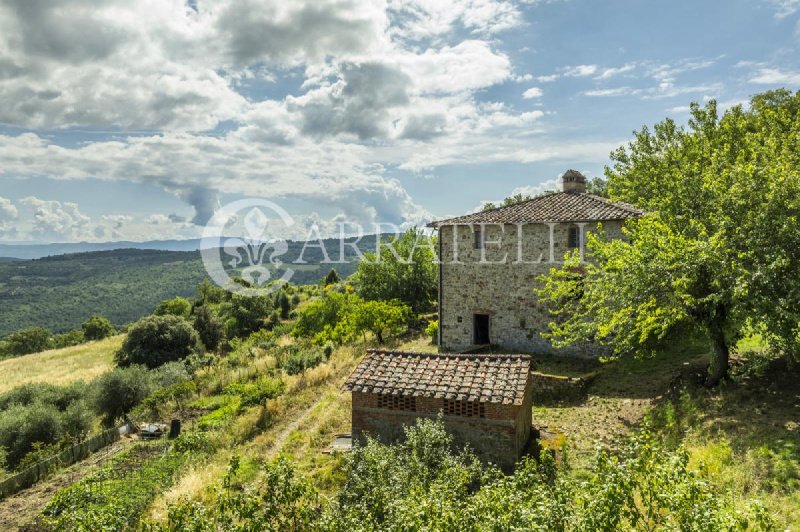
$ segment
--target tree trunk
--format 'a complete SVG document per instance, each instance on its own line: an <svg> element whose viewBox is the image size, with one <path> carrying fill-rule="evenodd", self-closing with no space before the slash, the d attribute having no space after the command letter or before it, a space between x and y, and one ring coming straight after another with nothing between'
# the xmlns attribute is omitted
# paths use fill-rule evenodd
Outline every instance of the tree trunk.
<svg viewBox="0 0 800 532"><path fill-rule="evenodd" d="M721 380L727 376L729 365L729 357L730 351L727 343L722 325L718 323L714 323L709 329L711 340L711 361L708 375L706 381L706 385L710 387L716 386Z"/></svg>

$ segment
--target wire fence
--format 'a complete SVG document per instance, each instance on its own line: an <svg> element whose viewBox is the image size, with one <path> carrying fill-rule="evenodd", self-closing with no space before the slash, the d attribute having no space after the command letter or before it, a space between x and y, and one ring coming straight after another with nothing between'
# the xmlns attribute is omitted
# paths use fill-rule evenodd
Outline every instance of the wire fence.
<svg viewBox="0 0 800 532"><path fill-rule="evenodd" d="M118 440L120 436L118 428L112 428L98 434L32 466L0 482L0 500L15 493L34 485L60 468L70 465L87 457L92 453Z"/></svg>

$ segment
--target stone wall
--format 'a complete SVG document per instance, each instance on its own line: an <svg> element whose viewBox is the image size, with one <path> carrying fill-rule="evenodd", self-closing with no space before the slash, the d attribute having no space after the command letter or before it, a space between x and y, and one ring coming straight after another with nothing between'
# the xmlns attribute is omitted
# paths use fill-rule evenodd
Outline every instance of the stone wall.
<svg viewBox="0 0 800 532"><path fill-rule="evenodd" d="M564 402L576 402L585 399L587 391L588 380L580 377L571 377L556 375L550 375L537 372L532 372L533 386L533 399L538 404L546 404Z"/></svg>
<svg viewBox="0 0 800 532"><path fill-rule="evenodd" d="M507 470L513 469L515 462L523 452L530 436L531 424L531 386L527 386L528 391L524 405L519 406L490 403L485 404L485 418L444 415L442 419L446 429L454 438L454 443L458 446L469 445L482 460L494 463ZM378 395L353 392L352 405L352 434L354 439L363 442L367 433L385 444L400 440L404 436L403 427L413 425L417 418L435 418L443 411L444 399L416 397L416 411L394 410L377 407Z"/></svg>
<svg viewBox="0 0 800 532"><path fill-rule="evenodd" d="M473 346L473 315L478 314L490 315L490 342L503 348L525 353L547 354L596 355L589 346L558 351L540 335L547 327L552 318L534 293L538 276L547 273L554 264L550 264L550 227L546 224L505 225L489 224L484 226L485 251L473 247L473 226L442 226L439 233L442 264L440 268L440 352L467 350ZM560 262L568 248L568 233L573 224L553 224L553 258ZM621 237L621 222L606 222L601 227L609 239ZM598 225L586 224L585 231L598 231Z"/></svg>

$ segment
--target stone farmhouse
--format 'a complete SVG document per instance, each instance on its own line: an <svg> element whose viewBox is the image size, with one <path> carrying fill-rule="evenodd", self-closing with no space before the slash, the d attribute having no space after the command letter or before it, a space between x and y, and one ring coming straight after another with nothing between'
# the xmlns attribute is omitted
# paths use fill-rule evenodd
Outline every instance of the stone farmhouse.
<svg viewBox="0 0 800 532"><path fill-rule="evenodd" d="M346 382L344 388L352 393L352 435L354 440L363 442L366 434L386 443L402 438L404 425L412 425L418 417L436 418L441 412L445 427L453 436L455 445L469 444L478 456L507 470L512 468L525 449L531 434L532 392L531 358L526 355L426 354L380 350L370 350Z"/></svg>
<svg viewBox="0 0 800 532"><path fill-rule="evenodd" d="M536 279L562 260L566 251L578 249L583 259L587 231L603 231L608 238L621 238L621 228L626 220L643 215L641 211L628 204L608 200L585 192L585 176L574 170L569 170L562 175L563 191L534 198L521 203L430 223L439 233L439 348L441 352L463 351L488 344L523 353L554 354L554 348L539 334L547 330L551 318L546 308L535 297Z"/></svg>

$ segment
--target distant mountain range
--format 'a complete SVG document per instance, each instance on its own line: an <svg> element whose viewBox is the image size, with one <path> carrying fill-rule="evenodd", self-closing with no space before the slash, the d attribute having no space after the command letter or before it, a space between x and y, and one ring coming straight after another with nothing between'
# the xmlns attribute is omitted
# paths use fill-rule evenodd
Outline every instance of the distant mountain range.
<svg viewBox="0 0 800 532"><path fill-rule="evenodd" d="M62 243L32 244L22 243L0 244L0 261L7 259L34 259L71 253L114 250L119 249L137 249L171 251L195 251L200 249L200 239L189 239L185 240L158 240L142 242L123 241L96 243L85 242L73 243Z"/></svg>

